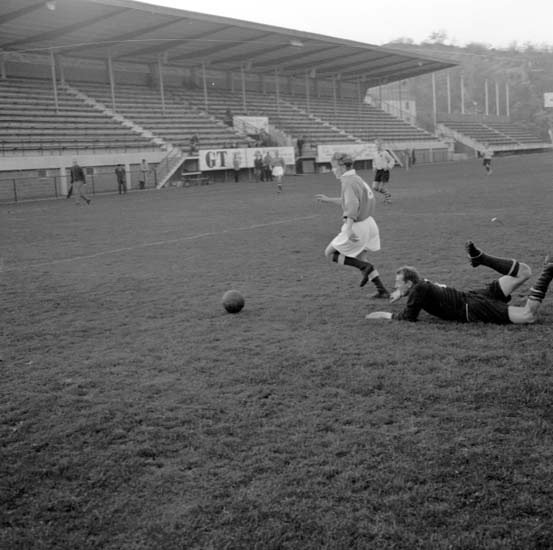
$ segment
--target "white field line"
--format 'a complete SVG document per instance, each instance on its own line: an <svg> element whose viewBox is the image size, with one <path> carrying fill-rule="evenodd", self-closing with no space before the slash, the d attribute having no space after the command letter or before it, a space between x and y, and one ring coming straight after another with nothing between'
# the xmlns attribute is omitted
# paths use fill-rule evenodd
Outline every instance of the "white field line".
<svg viewBox="0 0 553 550"><path fill-rule="evenodd" d="M190 236L138 244L135 245L102 251L94 254L77 256L44 262L29 264L20 266L6 267L0 258L0 272L20 271L54 265L74 262L96 258L98 257L121 253L149 247L160 246L195 240L213 236L268 227L312 219L318 217L318 215L307 216L277 220L271 222L256 224L240 227L196 234Z"/></svg>

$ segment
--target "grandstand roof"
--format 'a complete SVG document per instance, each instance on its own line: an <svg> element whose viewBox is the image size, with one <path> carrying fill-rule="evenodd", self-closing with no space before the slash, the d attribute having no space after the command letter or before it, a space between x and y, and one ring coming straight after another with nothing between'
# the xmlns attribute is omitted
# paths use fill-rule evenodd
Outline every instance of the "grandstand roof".
<svg viewBox="0 0 553 550"><path fill-rule="evenodd" d="M300 76L307 74L321 78L337 77L345 81L362 81L369 86L392 82L454 66L454 62L422 56L349 40L244 21L148 4L129 0L3 0L0 4L0 50L7 52L48 52L50 48L65 56L86 59L106 60L110 51L113 60L151 64L161 60L164 65L179 67L198 67L203 61L207 68L228 71L246 70L251 73L273 74L277 69L281 75Z"/></svg>

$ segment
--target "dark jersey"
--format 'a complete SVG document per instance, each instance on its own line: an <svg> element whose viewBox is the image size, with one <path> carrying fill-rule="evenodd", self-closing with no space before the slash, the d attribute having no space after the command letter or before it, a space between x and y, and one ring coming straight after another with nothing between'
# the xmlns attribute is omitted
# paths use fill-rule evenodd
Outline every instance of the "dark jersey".
<svg viewBox="0 0 553 550"><path fill-rule="evenodd" d="M507 304L511 298L505 296L497 280L480 290L462 291L432 282L427 280L423 280L413 286L409 294L406 307L402 312L393 314L392 319L416 321L421 309L441 319L460 322L485 322L499 324L506 324L510 323Z"/></svg>

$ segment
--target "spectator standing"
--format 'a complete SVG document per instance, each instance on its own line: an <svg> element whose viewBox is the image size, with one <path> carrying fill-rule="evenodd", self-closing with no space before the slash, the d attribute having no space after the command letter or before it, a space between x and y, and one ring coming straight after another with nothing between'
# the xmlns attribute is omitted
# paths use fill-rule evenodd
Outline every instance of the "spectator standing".
<svg viewBox="0 0 553 550"><path fill-rule="evenodd" d="M305 143L305 136L300 136L302 137L298 138L296 144L297 144L298 156L301 157L303 156L303 150Z"/></svg>
<svg viewBox="0 0 553 550"><path fill-rule="evenodd" d="M148 180L149 166L146 160L147 159L142 159L139 169L140 173L139 178L139 189L143 189L147 186Z"/></svg>
<svg viewBox="0 0 553 550"><path fill-rule="evenodd" d="M256 151L254 157L254 174L256 182L265 181L263 170L263 159L262 155L260 151Z"/></svg>
<svg viewBox="0 0 553 550"><path fill-rule="evenodd" d="M235 182L239 182L239 178L241 165L241 156L239 152L235 152L234 154L233 152L233 166L234 180Z"/></svg>
<svg viewBox="0 0 553 550"><path fill-rule="evenodd" d="M126 178L126 172L125 168L122 164L118 164L115 170L116 177L118 186L118 193L120 194L127 193Z"/></svg>
<svg viewBox="0 0 553 550"><path fill-rule="evenodd" d="M83 170L75 159L72 166L70 170L70 180L71 186L67 198L69 198L73 193L75 196L75 204L80 205L82 198L86 203L90 205L91 201L84 193L83 187L86 185L86 180L85 175Z"/></svg>
<svg viewBox="0 0 553 550"><path fill-rule="evenodd" d="M226 125L230 127L233 127L234 123L233 118L234 120L234 116L232 110L229 108L227 108L223 117L223 120Z"/></svg>
<svg viewBox="0 0 553 550"><path fill-rule="evenodd" d="M268 150L263 158L263 172L265 177L265 181L267 182L271 182L273 181L272 172L272 158L271 154Z"/></svg>
<svg viewBox="0 0 553 550"><path fill-rule="evenodd" d="M191 136L190 141L189 151L190 155L196 156L198 154L200 145L200 140L197 134L196 133Z"/></svg>

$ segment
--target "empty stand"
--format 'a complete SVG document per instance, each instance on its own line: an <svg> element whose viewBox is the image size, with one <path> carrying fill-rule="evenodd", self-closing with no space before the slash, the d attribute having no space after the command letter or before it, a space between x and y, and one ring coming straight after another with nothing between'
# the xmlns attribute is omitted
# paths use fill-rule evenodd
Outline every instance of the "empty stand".
<svg viewBox="0 0 553 550"><path fill-rule="evenodd" d="M330 122L341 129L363 141L372 141L379 139L386 141L427 141L437 139L433 135L425 131L370 105L347 99L340 99L334 102L333 98L311 98L308 105L306 99L291 96L288 101L293 102L304 110L308 110L319 118Z"/></svg>
<svg viewBox="0 0 553 550"><path fill-rule="evenodd" d="M194 105L188 102L183 94L176 88L165 88L163 104L160 92L147 86L129 85L119 85L115 87L115 110L129 120L138 124L145 129L184 151L188 151L190 139L194 133L198 135L201 148L244 146L248 144L249 138L224 125L221 121L215 119L198 110ZM108 85L102 84L77 82L71 84L78 89L111 109L112 105L111 89Z"/></svg>
<svg viewBox="0 0 553 550"><path fill-rule="evenodd" d="M277 105L276 95L252 92L248 91L245 106L242 94L220 90L209 90L208 103L208 113L222 121L226 111L229 107L235 115L262 116L268 117L271 125L292 137L298 137L305 134L307 142L315 144L349 142L354 142L355 138L349 136L325 122L312 117L287 101L281 99ZM181 89L173 92L198 109L205 109L205 103L203 91L194 89Z"/></svg>
<svg viewBox="0 0 553 550"><path fill-rule="evenodd" d="M58 110L56 107L51 82L46 80L32 79L5 79L0 82L0 127L3 131L0 142L3 154L42 153L48 152L102 150L110 149L127 150L153 149L154 145L146 138L130 130L112 118L100 112L65 91L62 85L58 86Z"/></svg>

